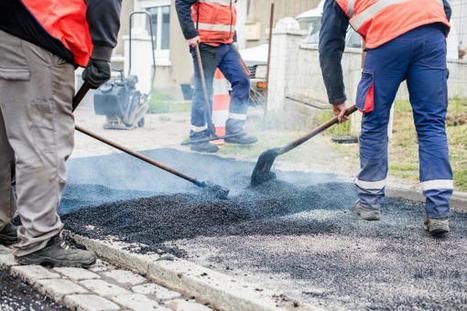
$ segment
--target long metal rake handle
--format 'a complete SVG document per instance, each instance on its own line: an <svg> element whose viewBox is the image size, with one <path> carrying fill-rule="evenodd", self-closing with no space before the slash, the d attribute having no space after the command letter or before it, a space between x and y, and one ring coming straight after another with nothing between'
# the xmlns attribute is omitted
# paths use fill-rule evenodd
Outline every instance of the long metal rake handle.
<svg viewBox="0 0 467 311"><path fill-rule="evenodd" d="M137 158L170 173L186 180L200 187L204 187L205 185L204 183L188 176L173 169L159 163L144 155L131 150L117 143L111 141L97 134L83 128L77 125L74 128L78 131L84 134L102 142L132 156Z"/></svg>
<svg viewBox="0 0 467 311"><path fill-rule="evenodd" d="M335 124L338 123L338 118L337 116L319 126L309 133L301 137L287 145L278 150L278 155L279 155L283 154L297 147L310 139L315 136L329 128ZM357 111L357 106L353 105L346 110L345 115L348 116Z"/></svg>
<svg viewBox="0 0 467 311"><path fill-rule="evenodd" d="M111 141L97 134L76 125L75 129L80 132L104 143L121 151L139 159L157 167L192 183L199 187L203 188L206 187L206 183L200 181L175 170L159 163L146 156L129 149L121 145ZM73 99L73 112L75 111L81 101L89 90L90 86L85 82L81 87Z"/></svg>

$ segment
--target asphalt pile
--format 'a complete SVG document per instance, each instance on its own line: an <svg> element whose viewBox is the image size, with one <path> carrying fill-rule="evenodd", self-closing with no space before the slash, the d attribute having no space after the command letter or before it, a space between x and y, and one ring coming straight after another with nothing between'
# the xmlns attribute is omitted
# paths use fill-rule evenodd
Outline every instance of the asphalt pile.
<svg viewBox="0 0 467 311"><path fill-rule="evenodd" d="M222 179L213 181L235 189L229 200L214 200L195 191L181 194L172 193L172 188L164 194L92 205L69 212L62 217L67 228L79 234L95 239L106 240L112 237L129 243L132 251L142 253L152 252L162 254L169 253L236 277L244 281L259 284L281 293L332 308L363 309L421 309L426 310L461 309L467 305L467 264L465 260L467 253L467 214L452 213L451 232L447 237L435 239L424 232L421 225L424 213L424 204L386 198L382 204L383 219L378 222L366 222L353 215L351 209L356 199L356 191L352 184L340 182L334 177L301 172L278 172L279 179L268 182L256 188L249 187L249 175L254 164L213 157L204 159L181 154L184 164L199 167L223 167ZM153 175L158 189L141 189L146 194L164 192L167 185ZM118 189L118 198L132 197L135 191ZM106 188L100 188L100 197L112 194L112 187L109 183ZM75 184L73 190L81 193L80 188L90 190L92 186ZM146 176L144 171L139 176Z"/></svg>
<svg viewBox="0 0 467 311"><path fill-rule="evenodd" d="M141 243L145 245L139 252L171 253L177 256L185 256L185 252L177 248L167 248L165 242L183 239L193 238L200 235L207 236L248 235L260 232L264 234L299 234L304 229L294 224L267 228L262 225L265 219L287 215L314 208L324 205L341 205L345 201L351 201L355 199L355 192L348 189L353 185L334 183L319 185L301 190L287 183L275 180L254 189L246 189L244 193L228 200L213 200L200 194L185 194L165 195L132 200L115 202L76 211L63 216L67 228L75 232L92 238L103 239L108 236L117 236L123 241L131 243ZM317 232L333 230L334 226L328 222L312 228L306 228L307 233L311 229ZM325 189L329 191L341 192L342 195L332 197L325 201L319 199L323 194Z"/></svg>

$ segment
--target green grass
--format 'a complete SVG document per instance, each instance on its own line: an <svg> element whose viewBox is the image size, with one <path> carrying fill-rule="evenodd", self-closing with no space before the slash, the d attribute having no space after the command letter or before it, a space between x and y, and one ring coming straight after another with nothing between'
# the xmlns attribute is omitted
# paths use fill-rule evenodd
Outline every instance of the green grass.
<svg viewBox="0 0 467 311"><path fill-rule="evenodd" d="M389 173L404 178L419 179L418 146L416 133L413 121L412 110L409 101L395 102L394 134L389 146L389 160L390 164ZM467 191L467 152L467 125L466 121L467 117L467 99L461 99L455 98L450 100L448 110L446 131L447 132L451 163L454 175L454 181L456 189L462 191Z"/></svg>
<svg viewBox="0 0 467 311"><path fill-rule="evenodd" d="M152 94L151 99L149 103L149 108L148 113L153 114L167 113L176 112L188 112L191 107L191 102L183 102L177 101L171 96L163 93L155 89Z"/></svg>
<svg viewBox="0 0 467 311"><path fill-rule="evenodd" d="M325 131L324 135L337 136L346 136L350 135L350 130L351 126L350 122L347 122L340 124L332 126L332 127ZM329 111L324 111L317 119L318 124L320 124L324 123L334 117L333 113Z"/></svg>

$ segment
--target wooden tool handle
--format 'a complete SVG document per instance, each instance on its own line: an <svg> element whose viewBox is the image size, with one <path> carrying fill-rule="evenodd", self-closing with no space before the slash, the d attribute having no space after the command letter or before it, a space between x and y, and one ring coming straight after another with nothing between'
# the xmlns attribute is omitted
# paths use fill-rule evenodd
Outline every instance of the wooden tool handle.
<svg viewBox="0 0 467 311"><path fill-rule="evenodd" d="M72 101L72 111L74 112L77 108L80 103L90 89L90 85L86 82L84 82L74 97Z"/></svg>
<svg viewBox="0 0 467 311"><path fill-rule="evenodd" d="M293 149L307 141L313 137L327 129L337 123L338 123L338 118L337 116L322 124L307 134L287 145L283 147L279 150L279 154L283 154ZM354 105L353 105L346 110L345 115L348 116L355 112L358 108Z"/></svg>

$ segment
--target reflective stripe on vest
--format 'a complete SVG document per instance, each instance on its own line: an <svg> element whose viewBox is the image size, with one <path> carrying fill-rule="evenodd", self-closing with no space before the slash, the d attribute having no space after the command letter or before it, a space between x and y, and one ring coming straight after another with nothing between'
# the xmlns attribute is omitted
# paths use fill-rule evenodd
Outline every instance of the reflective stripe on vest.
<svg viewBox="0 0 467 311"><path fill-rule="evenodd" d="M354 14L355 4L356 0L349 0L348 7L348 14L351 19L350 23L355 30L361 27L363 23L367 21L368 19L372 18L381 11L389 6L408 1L406 0L380 0L376 2L365 10L359 14L353 20ZM443 6L442 0L435 0L438 2Z"/></svg>
<svg viewBox="0 0 467 311"><path fill-rule="evenodd" d="M43 0L39 1L35 0L22 0L23 4L51 36L57 39L73 54L75 64L82 66L86 66L93 49L92 41L86 17L87 8L85 0Z"/></svg>
<svg viewBox="0 0 467 311"><path fill-rule="evenodd" d="M231 4L231 0L199 0L199 2L204 3L214 4L218 4L226 6L229 6Z"/></svg>
<svg viewBox="0 0 467 311"><path fill-rule="evenodd" d="M201 30L213 31L226 32L231 32L232 27L230 25L212 24L198 23L198 29Z"/></svg>
<svg viewBox="0 0 467 311"><path fill-rule="evenodd" d="M347 9L347 13L350 19L351 18L354 16L354 11L355 1L357 0L349 0L348 3Z"/></svg>
<svg viewBox="0 0 467 311"><path fill-rule="evenodd" d="M205 0L203 1L199 1L192 6L192 17L200 36L201 42L212 45L229 44L233 42L234 34L234 30L237 18L236 10L234 4L237 1L231 0Z"/></svg>
<svg viewBox="0 0 467 311"><path fill-rule="evenodd" d="M436 23L442 23L449 29L450 26L445 13L442 0L343 0L335 0L340 7L348 17L351 26L362 36L364 43L367 48L372 49L382 45L399 36L421 26Z"/></svg>

